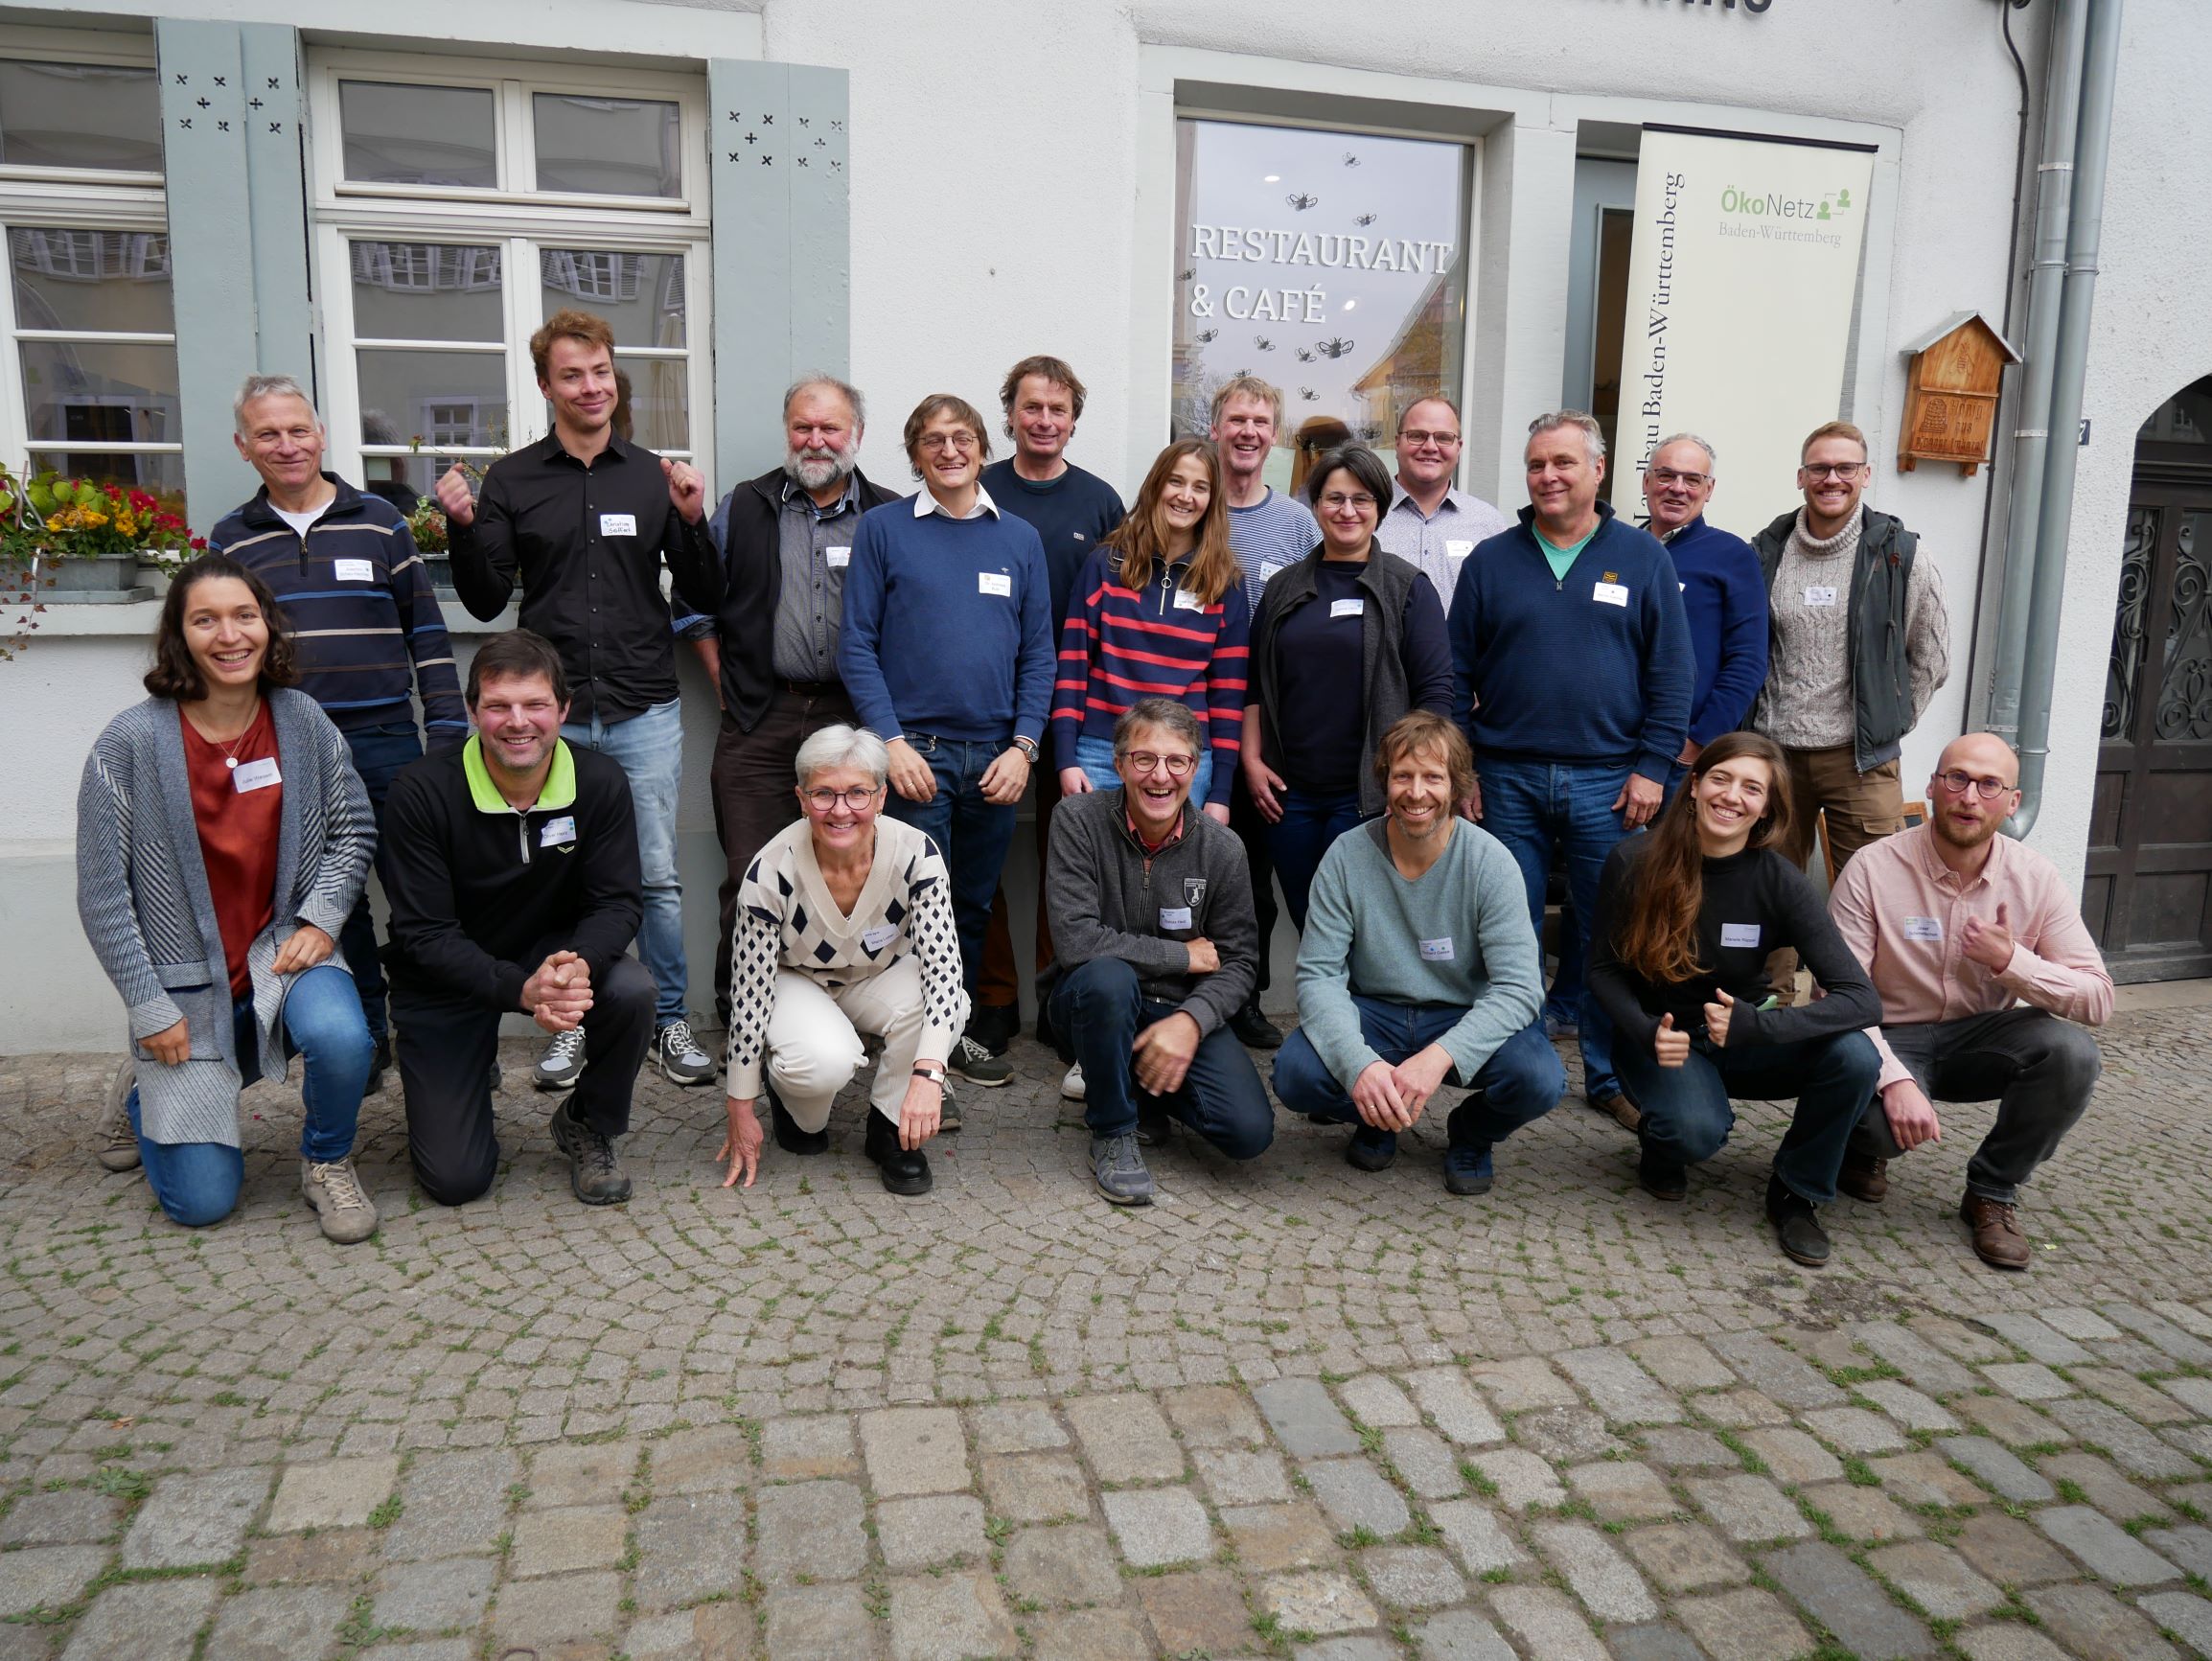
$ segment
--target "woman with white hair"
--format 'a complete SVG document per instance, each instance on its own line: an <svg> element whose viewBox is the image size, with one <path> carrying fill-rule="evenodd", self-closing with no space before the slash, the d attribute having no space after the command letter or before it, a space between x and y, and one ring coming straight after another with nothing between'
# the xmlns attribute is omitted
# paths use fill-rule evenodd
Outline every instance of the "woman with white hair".
<svg viewBox="0 0 2212 1661"><path fill-rule="evenodd" d="M969 1005L945 860L925 832L883 815L888 760L886 745L874 732L838 724L812 734L796 751L798 819L761 848L741 883L732 943L731 1005L726 1079L728 1134L717 1157L729 1165L724 1186L753 1186L764 1140L754 1104L766 1093L779 1147L800 1156L819 1154L828 1146L826 1124L834 1098L864 1063L864 1033L883 1039L864 1146L889 1192L925 1194L933 1182L922 1145L937 1131L947 1102L946 1059L967 1022Z"/></svg>

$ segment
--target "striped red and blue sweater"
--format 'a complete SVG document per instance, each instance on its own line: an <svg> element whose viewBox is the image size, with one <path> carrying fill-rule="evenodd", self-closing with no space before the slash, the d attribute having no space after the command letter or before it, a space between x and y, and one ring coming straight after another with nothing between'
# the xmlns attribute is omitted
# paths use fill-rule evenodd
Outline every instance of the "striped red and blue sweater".
<svg viewBox="0 0 2212 1661"><path fill-rule="evenodd" d="M1080 736L1111 739L1117 720L1141 698L1156 696L1179 699L1190 708L1208 736L1215 761L1209 799L1227 806L1240 743L1247 686L1249 606L1241 584L1233 583L1218 600L1202 606L1181 587L1189 562L1175 562L1139 591L1120 581L1118 549L1101 546L1090 555L1080 572L1062 632L1051 722L1056 765L1062 770L1075 765L1075 747Z"/></svg>

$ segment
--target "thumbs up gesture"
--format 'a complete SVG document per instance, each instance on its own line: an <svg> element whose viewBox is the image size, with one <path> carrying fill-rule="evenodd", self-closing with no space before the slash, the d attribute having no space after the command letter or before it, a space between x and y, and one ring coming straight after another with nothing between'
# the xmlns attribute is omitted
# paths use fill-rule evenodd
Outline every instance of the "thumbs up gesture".
<svg viewBox="0 0 2212 1661"><path fill-rule="evenodd" d="M1660 1066L1670 1068L1679 1068L1685 1065L1690 1050L1689 1034L1675 1027L1671 1013L1662 1014L1654 1040L1654 1054Z"/></svg>
<svg viewBox="0 0 2212 1661"><path fill-rule="evenodd" d="M1707 1034L1715 1048L1726 1048L1730 1019L1736 1000L1724 989L1717 988L1717 1003L1708 1003L1703 1005Z"/></svg>
<svg viewBox="0 0 2212 1661"><path fill-rule="evenodd" d="M1961 930L1961 946L1964 954L1993 973L2001 972L2008 966L2016 945L2010 927L2007 904L1999 902L1993 922L1985 922L1977 918L1969 918Z"/></svg>

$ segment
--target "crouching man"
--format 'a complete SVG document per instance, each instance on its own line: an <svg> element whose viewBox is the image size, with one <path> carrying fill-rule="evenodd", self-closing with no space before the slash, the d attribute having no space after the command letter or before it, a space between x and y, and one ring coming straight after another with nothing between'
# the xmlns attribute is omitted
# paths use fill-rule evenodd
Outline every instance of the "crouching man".
<svg viewBox="0 0 2212 1661"><path fill-rule="evenodd" d="M441 1204L460 1205L487 1191L498 1167L489 1081L501 1016L519 1010L549 1035L583 1030L584 1064L570 1093L553 1112L550 1134L570 1164L573 1192L587 1205L621 1203L632 1191L611 1142L626 1131L635 1081L654 1037L655 981L626 952L644 911L640 859L628 779L618 762L561 738L570 701L561 657L542 636L518 629L488 638L470 664L465 699L476 732L461 747L409 765L392 784L383 829L393 943L389 959L410 1154L423 1189Z"/></svg>
<svg viewBox="0 0 2212 1661"><path fill-rule="evenodd" d="M1232 1159L1253 1160L1273 1141L1273 1112L1256 1068L1226 1024L1248 1001L1255 981L1258 937L1245 852L1234 835L1187 803L1203 739L1190 709L1177 700L1146 697L1134 704L1115 727L1115 766L1121 787L1066 797L1055 811L1048 861L1047 902L1055 956L1046 1001L1047 1020L1080 1067L1095 1183L1110 1204L1150 1205L1155 1190L1139 1144L1158 1145L1176 1119Z"/></svg>
<svg viewBox="0 0 2212 1661"><path fill-rule="evenodd" d="M1298 965L1300 1027L1283 1045L1275 1066L1275 1093L1285 1107L1323 1122L1356 1122L1345 1158L1359 1170L1381 1171L1396 1157L1397 1142L1448 1082L1468 1092L1448 1119L1443 1184L1454 1194L1483 1194L1493 1187L1492 1144L1555 1107L1564 1092L1564 1072L1538 1021L1542 998L1540 962L1520 869L1501 842L1453 809L1473 795L1474 760L1455 724L1431 712L1417 710L1383 734L1375 765L1386 794L1386 814L1337 838L1316 874Z"/></svg>

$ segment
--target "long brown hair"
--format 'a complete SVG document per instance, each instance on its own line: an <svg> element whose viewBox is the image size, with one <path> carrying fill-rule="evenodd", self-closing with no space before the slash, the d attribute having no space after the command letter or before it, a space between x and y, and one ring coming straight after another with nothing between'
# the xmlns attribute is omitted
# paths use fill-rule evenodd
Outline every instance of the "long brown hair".
<svg viewBox="0 0 2212 1661"><path fill-rule="evenodd" d="M1168 533L1163 507L1164 495L1176 464L1187 456L1201 461L1210 486L1209 505L1198 525L1186 586L1207 606L1214 603L1243 576L1229 543L1227 504L1218 457L1210 441L1189 437L1168 445L1155 459L1125 519L1105 541L1118 553L1118 576L1126 587L1141 591L1152 578L1155 564L1167 565Z"/></svg>
<svg viewBox="0 0 2212 1661"><path fill-rule="evenodd" d="M1634 972L1653 983L1680 983L1706 971L1697 955L1695 925L1702 903L1702 854L1696 826L1694 790L1705 774L1724 763L1748 758L1764 762L1770 774L1766 813L1754 824L1745 847L1755 850L1781 843L1792 819L1787 765L1782 749L1763 735L1740 731L1722 735L1705 749L1650 830L1647 845L1639 857L1624 913L1615 927L1613 947L1620 959Z"/></svg>
<svg viewBox="0 0 2212 1661"><path fill-rule="evenodd" d="M150 696L193 704L208 697L206 681L185 639L184 618L191 589L203 581L231 577L245 584L266 626L267 641L259 674L259 690L265 695L273 687L295 686L300 679L288 628L270 590L261 577L227 554L211 550L191 560L173 577L156 627L153 664L142 681Z"/></svg>

